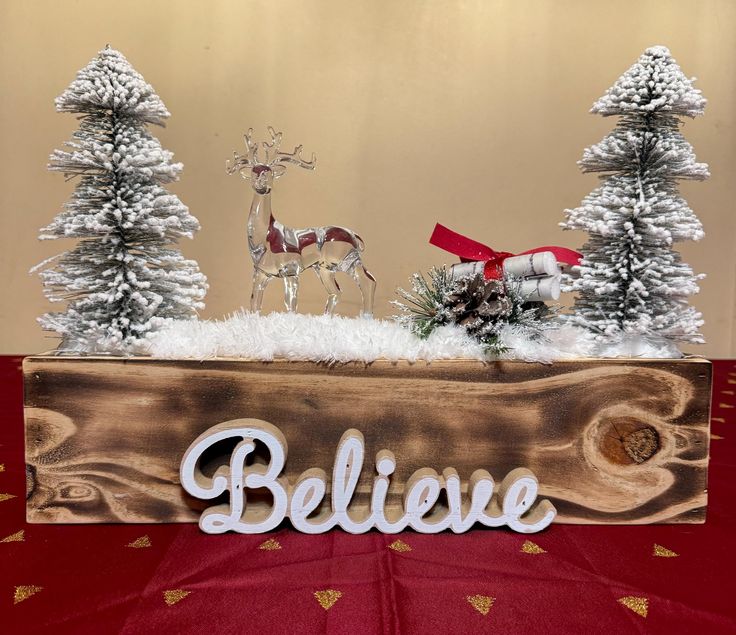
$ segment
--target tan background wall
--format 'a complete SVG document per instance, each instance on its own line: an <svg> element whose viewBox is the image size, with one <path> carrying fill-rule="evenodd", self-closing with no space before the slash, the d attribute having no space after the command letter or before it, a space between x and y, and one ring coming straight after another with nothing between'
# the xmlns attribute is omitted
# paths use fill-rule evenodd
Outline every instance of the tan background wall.
<svg viewBox="0 0 736 635"><path fill-rule="evenodd" d="M736 90L736 3L730 0L504 1L183 1L0 1L0 299L0 352L32 352L51 348L33 319L47 308L38 279L26 273L33 264L63 249L59 241L38 244L36 231L56 214L74 186L44 169L48 153L68 139L77 124L73 116L54 114L53 100L106 42L121 50L155 88L173 114L166 129L155 133L186 167L181 182L172 187L202 223L202 232L182 249L197 260L211 283L204 317L219 317L246 304L252 271L244 231L251 190L245 181L224 174L224 160L242 146L241 132L251 125L263 134L268 123L285 132L285 145L301 143L320 158L316 173L295 170L278 182L274 202L278 218L288 226L340 223L360 231L368 246L366 258L379 281L377 314L392 314L388 301L411 272L452 260L426 242L436 220L499 248L513 251L551 243L577 247L585 237L557 229L564 207L573 207L596 185L595 177L581 175L575 165L584 147L598 141L615 122L587 114L590 105L651 44L666 44L709 99L706 116L686 125L684 133L714 174L708 182L682 185L683 194L704 222L707 236L701 243L681 246L685 259L708 276L694 304L705 313L707 345L695 351L711 356L733 356L736 267L733 214ZM320 312L325 295L312 275L303 285L300 310ZM350 284L342 311L356 313L358 297ZM268 291L268 307L278 308L282 291L274 284Z"/></svg>

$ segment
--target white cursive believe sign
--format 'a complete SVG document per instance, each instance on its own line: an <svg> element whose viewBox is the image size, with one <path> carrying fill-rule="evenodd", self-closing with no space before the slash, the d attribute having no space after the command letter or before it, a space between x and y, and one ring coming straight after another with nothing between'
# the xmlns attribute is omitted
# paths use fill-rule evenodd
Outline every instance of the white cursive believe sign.
<svg viewBox="0 0 736 635"><path fill-rule="evenodd" d="M230 530L250 534L266 532L276 528L287 516L297 531L313 534L322 533L338 526L350 533L364 533L374 527L384 533L393 534L410 527L421 533L435 533L448 529L458 533L467 531L475 522L490 527L508 526L517 532L532 533L548 527L556 515L555 507L546 499L534 505L538 490L537 478L528 470L521 467L512 471L503 479L494 498L494 480L486 470L478 469L471 475L465 500L461 494L461 482L456 470L447 467L440 476L433 469L423 468L414 472L405 485L402 509L385 509L390 480L396 466L394 454L387 450L378 451L375 463L377 472L370 495L370 509L350 509L364 461L365 446L363 435L355 429L346 430L338 444L332 475L329 508L322 504L327 492L327 476L323 469L311 468L302 473L293 485L282 473L287 455L287 443L279 429L269 423L254 419L239 419L215 425L197 438L186 451L180 467L181 484L188 493L199 499L213 499L229 491L229 503L216 505L201 513L199 528L208 533L222 533ZM231 454L229 464L218 467L211 476L205 476L200 469L201 458L208 449L224 440L238 440ZM265 489L269 491L273 501L265 507L261 504L248 511L247 490ZM256 441L263 443L271 456L267 463L246 464L248 457L256 448ZM443 488L446 493L447 506L440 509L437 503Z"/></svg>

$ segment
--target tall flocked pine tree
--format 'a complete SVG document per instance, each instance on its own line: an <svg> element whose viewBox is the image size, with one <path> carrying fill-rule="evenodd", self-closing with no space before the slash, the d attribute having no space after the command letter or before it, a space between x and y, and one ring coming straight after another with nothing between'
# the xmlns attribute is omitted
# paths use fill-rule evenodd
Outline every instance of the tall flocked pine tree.
<svg viewBox="0 0 736 635"><path fill-rule="evenodd" d="M200 307L208 285L196 262L184 258L175 245L181 237L191 238L200 225L184 204L162 186L178 179L183 164L172 162L173 157L147 129L147 124L161 125L170 115L161 100L121 53L108 46L93 59L56 101L56 111L78 113L82 122L65 149L52 152L49 168L80 179L70 201L50 225L41 230L40 239L79 238L76 247L38 266L47 297L53 302L68 301L65 312L48 313L38 319L45 329L57 332L62 338L61 349L88 351L102 350L129 351L149 332L166 319L191 319Z"/></svg>
<svg viewBox="0 0 736 635"><path fill-rule="evenodd" d="M590 238L582 249L584 256L580 265L565 279L567 290L578 291L570 320L612 341L634 341L641 338L701 343L702 315L688 305L687 297L699 291L697 281L703 275L696 275L672 248L674 242L701 239L704 235L701 223L677 191L677 182L681 179L703 180L709 176L707 165L696 161L692 147L679 132L680 116L695 117L703 112L706 100L683 73L665 46L655 46L647 50L592 107L591 112L606 116L620 116L617 127L598 144L586 149L579 164L584 172L602 173L602 184L583 200L579 208L564 211L568 219L560 225L565 229L587 231Z"/></svg>

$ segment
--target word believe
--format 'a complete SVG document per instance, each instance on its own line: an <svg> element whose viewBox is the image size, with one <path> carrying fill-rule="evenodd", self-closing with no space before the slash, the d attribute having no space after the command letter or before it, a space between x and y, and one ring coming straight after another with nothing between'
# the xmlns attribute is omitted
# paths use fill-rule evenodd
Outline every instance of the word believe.
<svg viewBox="0 0 736 635"><path fill-rule="evenodd" d="M470 477L466 498L461 495L461 482L456 470L447 467L440 476L431 468L418 469L408 480L404 489L403 506L400 510L384 508L391 478L396 466L396 459L389 450L377 452L375 463L377 473L370 494L370 510L350 509L364 462L365 446L363 435L355 429L346 430L339 442L333 467L329 509L323 504L327 491L327 475L321 468L311 468L302 473L293 485L282 475L287 455L287 443L279 429L269 423L254 419L239 419L215 425L197 438L186 451L180 467L181 484L188 493L197 498L210 500L229 491L229 503L215 505L201 513L199 528L208 533L234 532L253 534L274 530L287 516L297 531L313 534L323 533L337 526L350 533L364 533L374 527L383 533L392 534L410 527L421 533L435 533L448 529L458 533L465 532L476 523L490 527L507 526L518 532L533 533L546 528L557 514L554 506L546 499L534 505L538 491L538 480L528 469L516 468L503 479L494 497L494 480L486 470L476 470ZM200 465L202 455L220 441L239 440L232 451L228 465L222 465L210 476L203 475ZM249 511L246 491L266 488L274 501L264 510L262 504ZM263 443L271 454L267 464L246 464L249 455L255 451L257 441ZM447 506L441 509L436 506L443 488L446 493Z"/></svg>

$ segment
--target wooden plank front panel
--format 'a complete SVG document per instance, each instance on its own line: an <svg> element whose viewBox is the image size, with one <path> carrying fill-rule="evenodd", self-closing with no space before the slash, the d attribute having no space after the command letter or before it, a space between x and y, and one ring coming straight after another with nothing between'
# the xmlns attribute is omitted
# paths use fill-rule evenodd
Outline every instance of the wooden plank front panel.
<svg viewBox="0 0 736 635"><path fill-rule="evenodd" d="M487 468L498 482L511 469L522 466L533 470L541 482L541 496L551 499L558 509L558 522L610 523L703 522L706 502L711 364L702 360L577 360L546 365L511 362L482 363L467 361L325 365L296 362L253 362L237 360L181 361L138 359L31 357L24 361L29 522L194 522L206 503L188 498L178 483L179 462L189 444L209 426L231 419L250 417L266 420L281 428L289 445L286 473L292 482L308 467L322 467L330 475L335 448L344 430L353 427L365 434L367 458L355 502L363 504L374 475L373 456L383 447L394 451L398 462L387 505L399 504L403 484L415 469L455 467L464 480L477 468Z"/></svg>

